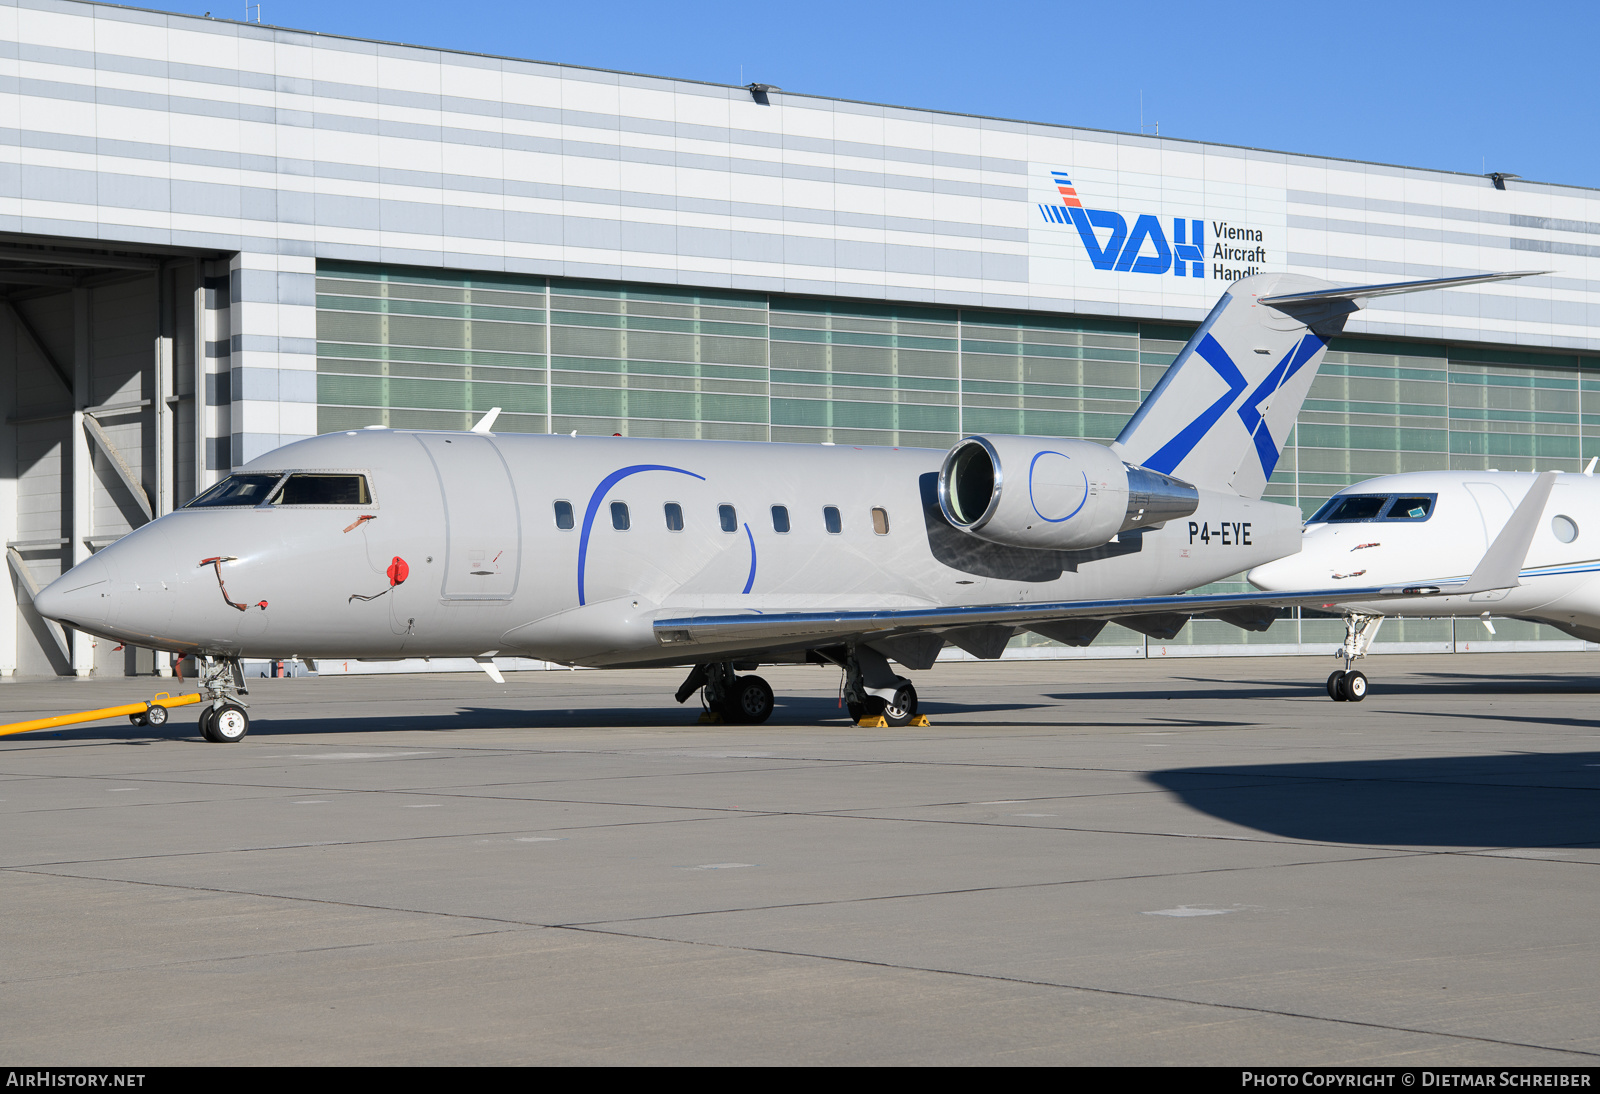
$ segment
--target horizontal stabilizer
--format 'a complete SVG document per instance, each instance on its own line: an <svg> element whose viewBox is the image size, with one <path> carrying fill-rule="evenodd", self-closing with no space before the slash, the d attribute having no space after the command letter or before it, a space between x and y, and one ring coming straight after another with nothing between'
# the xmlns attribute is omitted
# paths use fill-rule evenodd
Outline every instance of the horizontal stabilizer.
<svg viewBox="0 0 1600 1094"><path fill-rule="evenodd" d="M1549 273L1553 271L1521 271L1504 273L1470 275L1373 285L1339 287L1259 297L1259 303L1275 307L1343 300L1355 300L1515 279Z"/></svg>

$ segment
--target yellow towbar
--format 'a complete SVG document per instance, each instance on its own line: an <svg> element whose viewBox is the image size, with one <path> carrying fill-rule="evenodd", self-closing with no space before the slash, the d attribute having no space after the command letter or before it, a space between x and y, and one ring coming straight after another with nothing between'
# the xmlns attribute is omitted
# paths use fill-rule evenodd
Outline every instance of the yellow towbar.
<svg viewBox="0 0 1600 1094"><path fill-rule="evenodd" d="M195 704L204 701L200 694L173 696L167 693L159 693L150 700L4 725L0 725L0 736L10 735L124 716L147 715L156 707L167 709ZM165 721L165 713L153 720L157 725Z"/></svg>

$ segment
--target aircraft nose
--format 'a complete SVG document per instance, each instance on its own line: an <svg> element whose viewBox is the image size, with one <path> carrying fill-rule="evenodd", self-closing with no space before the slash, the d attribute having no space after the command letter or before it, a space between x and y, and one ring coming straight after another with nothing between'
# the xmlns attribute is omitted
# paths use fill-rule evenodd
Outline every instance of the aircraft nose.
<svg viewBox="0 0 1600 1094"><path fill-rule="evenodd" d="M1258 589L1266 591L1272 591L1302 587L1306 584L1305 580L1308 570L1305 559L1292 555L1254 567L1246 575L1246 580Z"/></svg>
<svg viewBox="0 0 1600 1094"><path fill-rule="evenodd" d="M108 623L112 605L109 569L101 557L95 556L68 571L42 590L33 600L34 609L41 615L54 620L87 629Z"/></svg>

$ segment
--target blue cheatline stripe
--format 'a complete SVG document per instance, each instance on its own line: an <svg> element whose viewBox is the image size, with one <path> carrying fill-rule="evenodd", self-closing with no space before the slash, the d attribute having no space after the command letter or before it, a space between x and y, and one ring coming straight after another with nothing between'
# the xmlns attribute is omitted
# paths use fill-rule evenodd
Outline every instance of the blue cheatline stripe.
<svg viewBox="0 0 1600 1094"><path fill-rule="evenodd" d="M1229 386L1229 390L1195 419L1144 464L1149 469L1168 474L1188 456L1247 386L1246 380L1218 341L1208 332L1197 346L1195 352L1210 365Z"/></svg>
<svg viewBox="0 0 1600 1094"><path fill-rule="evenodd" d="M684 469L665 465L642 464L625 467L611 473L598 485L587 505L581 532L577 568L577 580L578 602L580 606L586 604L585 579L587 550L595 516L608 491L623 479L635 474L650 471L665 471L683 474L705 481L705 477Z"/></svg>
<svg viewBox="0 0 1600 1094"><path fill-rule="evenodd" d="M744 526L750 544L751 552L750 570L742 594L750 593L755 580L757 569L757 555L752 532L747 521Z"/></svg>
<svg viewBox="0 0 1600 1094"><path fill-rule="evenodd" d="M1314 334L1308 332L1284 357L1240 407L1238 413L1253 441L1266 477L1270 479L1281 454L1281 450L1270 433L1258 408L1261 401L1274 393L1300 370L1326 344Z"/></svg>

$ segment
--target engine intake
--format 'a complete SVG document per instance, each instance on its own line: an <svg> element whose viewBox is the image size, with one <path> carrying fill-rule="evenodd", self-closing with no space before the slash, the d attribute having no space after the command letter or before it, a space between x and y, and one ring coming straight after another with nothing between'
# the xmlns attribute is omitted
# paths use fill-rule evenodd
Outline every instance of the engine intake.
<svg viewBox="0 0 1600 1094"><path fill-rule="evenodd" d="M1018 436L972 436L956 444L947 455L938 478L938 501L947 520L976 537L1010 546L1062 550L1102 546L1123 531L1157 525L1193 513L1198 507L1198 491L1192 485L1163 474L1123 463L1109 448L1088 441Z"/></svg>

